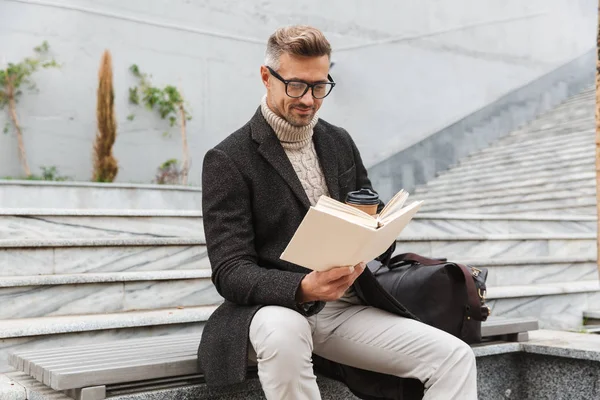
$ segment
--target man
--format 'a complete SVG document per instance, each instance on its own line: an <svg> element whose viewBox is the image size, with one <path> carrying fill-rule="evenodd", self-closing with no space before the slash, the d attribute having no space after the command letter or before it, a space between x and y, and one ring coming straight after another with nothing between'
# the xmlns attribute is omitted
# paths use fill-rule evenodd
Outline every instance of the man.
<svg viewBox="0 0 600 400"><path fill-rule="evenodd" d="M348 192L371 185L357 148L347 132L318 118L317 112L335 84L329 74L331 47L320 30L305 25L278 29L268 40L265 65L259 70L267 92L256 113L248 123L206 154L203 171L203 214L208 253L213 270L212 281L225 300L206 323L199 351L199 359L209 385L224 385L244 381L248 358L257 361L259 379L268 400L321 399L311 361L326 360L321 365L343 365L346 382L354 392L366 398L402 398L397 388L392 394L376 387L392 377L396 388L400 378L415 378L424 383L424 399L476 399L476 377L475 358L469 346L451 335L416 321L406 309L383 291L364 264L317 272L280 260L280 256L308 210L322 194L343 201Z"/></svg>

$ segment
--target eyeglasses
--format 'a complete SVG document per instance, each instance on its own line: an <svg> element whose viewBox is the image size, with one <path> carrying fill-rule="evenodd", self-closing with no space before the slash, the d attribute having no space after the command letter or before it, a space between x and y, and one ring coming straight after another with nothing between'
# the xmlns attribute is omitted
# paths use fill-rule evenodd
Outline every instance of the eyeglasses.
<svg viewBox="0 0 600 400"><path fill-rule="evenodd" d="M316 99L322 99L329 95L336 83L335 83L330 75L328 75L329 82L319 82L312 84L298 80L287 80L282 77L270 67L266 67L273 76L285 84L286 94L292 98L300 98L304 96L310 88L312 91L312 96Z"/></svg>

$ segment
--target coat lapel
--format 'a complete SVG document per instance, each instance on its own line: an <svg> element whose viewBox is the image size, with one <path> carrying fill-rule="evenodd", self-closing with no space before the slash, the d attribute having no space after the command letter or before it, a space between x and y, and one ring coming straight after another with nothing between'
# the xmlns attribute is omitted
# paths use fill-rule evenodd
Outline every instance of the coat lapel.
<svg viewBox="0 0 600 400"><path fill-rule="evenodd" d="M258 151L286 182L296 196L307 210L310 208L310 202L294 169L279 140L264 118L259 107L251 122L252 136L253 140L259 144Z"/></svg>
<svg viewBox="0 0 600 400"><path fill-rule="evenodd" d="M313 140L315 144L315 148L325 177L326 182L331 198L338 200L340 195L339 191L338 172L338 166L336 154L336 144L333 138L327 133L322 124L318 123L317 124L314 129Z"/></svg>

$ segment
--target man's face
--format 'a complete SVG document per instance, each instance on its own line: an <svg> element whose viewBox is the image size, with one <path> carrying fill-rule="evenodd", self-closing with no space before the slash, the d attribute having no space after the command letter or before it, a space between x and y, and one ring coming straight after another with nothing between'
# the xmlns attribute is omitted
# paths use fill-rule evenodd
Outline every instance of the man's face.
<svg viewBox="0 0 600 400"><path fill-rule="evenodd" d="M308 125L322 105L323 99L315 99L310 89L300 98L294 98L287 96L285 88L285 84L270 74L266 66L261 66L261 77L267 89L267 102L272 111L273 111L292 125L299 127ZM306 82L310 84L318 82L328 82L328 77L330 61L327 56L313 57L304 57L296 56L285 53L280 58L280 68L276 71L284 80L297 80Z"/></svg>

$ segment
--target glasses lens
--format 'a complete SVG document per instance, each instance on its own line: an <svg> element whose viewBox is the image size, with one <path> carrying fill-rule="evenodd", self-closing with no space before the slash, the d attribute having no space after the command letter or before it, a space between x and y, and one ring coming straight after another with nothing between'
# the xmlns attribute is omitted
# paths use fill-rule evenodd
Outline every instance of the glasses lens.
<svg viewBox="0 0 600 400"><path fill-rule="evenodd" d="M292 81L287 84L287 88L286 88L288 96L293 97L302 97L305 93L307 89L307 84L302 82L298 82Z"/></svg>
<svg viewBox="0 0 600 400"><path fill-rule="evenodd" d="M324 84L318 84L314 86L313 91L313 96L318 99L320 99L326 97L330 92L332 88L332 85L327 83L322 83Z"/></svg>

